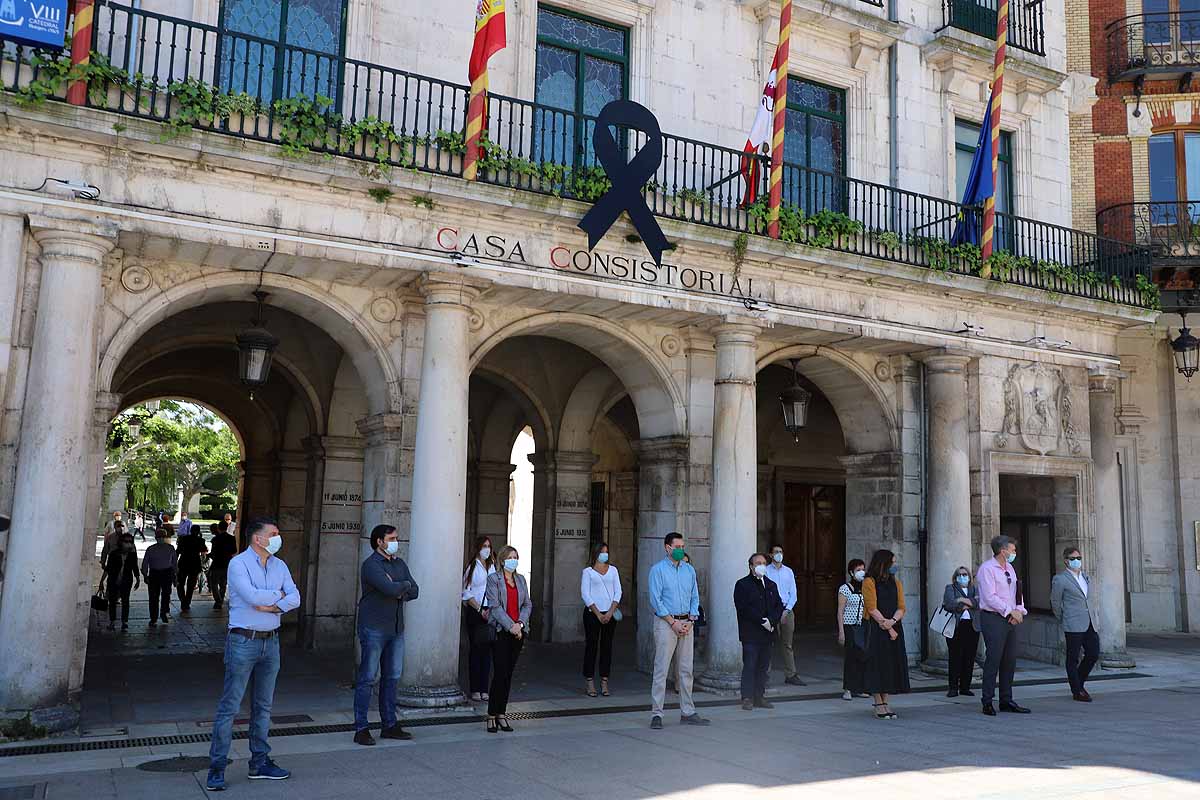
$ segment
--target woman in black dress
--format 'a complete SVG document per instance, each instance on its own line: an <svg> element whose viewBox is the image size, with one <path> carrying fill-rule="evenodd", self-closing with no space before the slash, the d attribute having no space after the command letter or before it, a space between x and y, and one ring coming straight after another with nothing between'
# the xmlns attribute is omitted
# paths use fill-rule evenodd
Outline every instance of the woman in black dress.
<svg viewBox="0 0 1200 800"><path fill-rule="evenodd" d="M876 719L894 719L898 716L888 706L889 695L910 692L906 650L901 622L905 614L904 589L897 575L898 569L895 554L888 550L877 550L872 558L862 588L865 612L872 622L867 623L867 657L864 672L864 684L866 691L872 694Z"/></svg>

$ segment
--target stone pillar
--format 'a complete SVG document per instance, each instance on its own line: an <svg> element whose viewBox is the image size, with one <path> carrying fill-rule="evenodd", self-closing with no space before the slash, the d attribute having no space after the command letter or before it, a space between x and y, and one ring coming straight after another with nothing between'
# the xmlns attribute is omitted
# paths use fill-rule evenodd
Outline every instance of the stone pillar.
<svg viewBox="0 0 1200 800"><path fill-rule="evenodd" d="M528 577L533 613L531 621L531 637L537 641L550 641L553 622L553 612L554 539L553 532L555 516L553 507L556 496L557 471L553 453L535 452L527 457L533 468L533 487L530 546L531 553L522 553L521 557L530 565ZM493 547L494 553L498 553L498 548Z"/></svg>
<svg viewBox="0 0 1200 800"><path fill-rule="evenodd" d="M465 501L467 462L470 303L479 295L479 289L457 281L425 277L420 286L425 299L426 316L417 415L408 564L421 586L420 597L408 605L406 619L406 654L399 701L406 705L428 707L453 705L465 701L458 683L461 567L464 559Z"/></svg>
<svg viewBox="0 0 1200 800"><path fill-rule="evenodd" d="M1115 403L1118 378L1113 373L1096 370L1089 373L1090 444L1093 463L1093 503L1096 543L1093 566L1089 572L1097 584L1095 591L1099 594L1099 631L1102 667L1110 668L1133 668L1135 664L1126 647L1124 557L1120 476L1115 443Z"/></svg>
<svg viewBox="0 0 1200 800"><path fill-rule="evenodd" d="M556 451L554 458L557 469L554 517L553 578L553 600L551 640L557 642L574 642L583 640L582 602L580 598L580 584L581 572L588 562L590 538L590 492L592 468L597 459L592 452Z"/></svg>
<svg viewBox="0 0 1200 800"><path fill-rule="evenodd" d="M480 461L477 465L478 488L476 521L475 525L476 535L487 536L491 539L493 552L497 552L508 543L508 523L511 477L515 468L513 464L505 461ZM533 554L522 554L522 558L531 558Z"/></svg>
<svg viewBox="0 0 1200 800"><path fill-rule="evenodd" d="M360 564L364 557L362 542L372 526L382 520L386 504L380 495L380 482L365 480L366 464L370 460L373 477L380 462L380 439L386 440L387 425L370 426L367 422L387 414L359 421L359 430L368 429L367 440L371 455L368 460L362 438L341 436L314 437L306 442L312 455L320 453L319 480L316 502L315 546L310 553L309 563L315 575L311 597L311 642L314 647L330 650L348 647L353 643L355 635L354 621L360 590L359 582Z"/></svg>
<svg viewBox="0 0 1200 800"><path fill-rule="evenodd" d="M81 567L79 539L82 531L92 535L96 520L85 516L89 492L89 446L96 400L94 391L103 258L113 247L116 229L85 222L30 218L33 235L40 246L42 269L33 344L21 430L11 529L3 564L7 575L0 604L0 640L5 654L0 660L0 710L37 710L38 722L52 728L69 727L77 722L77 713L68 705L72 654L78 636L77 594Z"/></svg>
<svg viewBox="0 0 1200 800"><path fill-rule="evenodd" d="M652 566L664 557L664 536L675 531L685 533L682 524L686 506L685 478L688 465L689 444L685 436L638 440L637 446L639 474L637 528L638 543L637 562L637 645L638 669L645 672L652 671L654 654L653 625L655 614L648 600L649 572ZM701 592L704 593L704 579L707 554L688 544L689 556L697 569Z"/></svg>
<svg viewBox="0 0 1200 800"><path fill-rule="evenodd" d="M734 583L748 573L747 560L757 545L756 352L757 326L739 323L725 323L713 329L716 339L716 367L713 428L711 539L708 603L705 607L709 634L706 672L699 679L701 684L712 688L733 689L739 685L742 661L737 622L733 601Z"/></svg>
<svg viewBox="0 0 1200 800"><path fill-rule="evenodd" d="M974 572L971 541L969 435L968 429L966 367L970 360L966 355L938 354L925 357L928 416L927 487L927 592L930 613L942 598L945 586L956 568L963 564ZM944 662L948 655L946 640L941 635L929 635L928 660Z"/></svg>

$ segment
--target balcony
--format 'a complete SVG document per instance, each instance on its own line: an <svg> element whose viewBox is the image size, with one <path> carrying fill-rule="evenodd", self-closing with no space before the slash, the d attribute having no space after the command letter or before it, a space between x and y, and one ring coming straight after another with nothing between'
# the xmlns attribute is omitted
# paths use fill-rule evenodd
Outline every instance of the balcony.
<svg viewBox="0 0 1200 800"><path fill-rule="evenodd" d="M1162 289L1164 307L1196 306L1200 284L1200 200L1188 201L1132 203L1112 206L1097 213L1097 229L1100 235L1150 248L1154 280ZM1185 303L1184 294L1190 298Z"/></svg>
<svg viewBox="0 0 1200 800"><path fill-rule="evenodd" d="M89 107L159 124L163 141L189 135L196 130L278 145L282 155L317 162L323 158L349 158L384 193L394 170L407 169L461 178L468 87L388 67L287 46L202 24L100 0L96 6L92 66L72 70L67 59L0 40L0 85L17 103L32 106L63 100L70 80L86 81ZM786 165L782 234L783 241L952 274L979 275L984 271L977 246L950 243L956 227L965 221L979 225L980 209L841 175ZM1005 246L987 266L992 280L1065 295L1149 308L1158 305L1146 248L1026 218L997 215L997 240ZM592 203L609 188L608 181L589 144L596 119L514 98L492 95L479 176L482 183ZM765 234L767 160L735 149L664 133L664 159L642 190L648 206L658 217L717 228L748 236ZM632 154L645 137L637 130L614 130L619 145ZM758 200L747 204L748 187Z"/></svg>
<svg viewBox="0 0 1200 800"><path fill-rule="evenodd" d="M1106 44L1108 55L1108 74L1110 82L1134 80L1140 85L1149 76L1179 76L1180 91L1186 91L1192 75L1200 62L1200 12L1159 12L1126 17L1110 23L1106 29Z"/></svg>
<svg viewBox="0 0 1200 800"><path fill-rule="evenodd" d="M1010 0L1007 42L1008 46L1041 56L1045 56L1045 40L1043 22L1043 0ZM939 31L951 27L995 40L998 24L997 0L942 0L943 23Z"/></svg>

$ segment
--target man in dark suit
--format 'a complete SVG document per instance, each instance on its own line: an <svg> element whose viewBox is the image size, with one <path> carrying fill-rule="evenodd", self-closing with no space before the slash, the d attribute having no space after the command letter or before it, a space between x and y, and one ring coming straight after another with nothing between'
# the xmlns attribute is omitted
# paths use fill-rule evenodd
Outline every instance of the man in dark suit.
<svg viewBox="0 0 1200 800"><path fill-rule="evenodd" d="M766 576L767 559L764 554L756 553L749 558L750 574L735 583L734 598L742 647L743 665L741 680L742 709L749 710L774 707L765 698L766 683L776 630L785 610L776 584Z"/></svg>
<svg viewBox="0 0 1200 800"><path fill-rule="evenodd" d="M1098 603L1092 603L1091 578L1082 570L1082 557L1078 548L1068 547L1062 552L1066 568L1053 578L1051 592L1052 609L1064 631L1066 647L1065 656L1065 667L1074 701L1091 702L1092 698L1084 686L1099 657L1099 639L1095 625ZM1081 649L1084 655L1080 660Z"/></svg>

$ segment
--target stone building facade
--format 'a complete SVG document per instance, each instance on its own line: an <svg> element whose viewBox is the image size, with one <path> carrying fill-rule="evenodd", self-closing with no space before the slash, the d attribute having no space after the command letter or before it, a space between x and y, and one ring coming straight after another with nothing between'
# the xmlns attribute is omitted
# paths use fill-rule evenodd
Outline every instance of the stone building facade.
<svg viewBox="0 0 1200 800"><path fill-rule="evenodd" d="M1 544L0 641L23 643L0 661L0 701L6 709L66 709L82 684L106 427L119 412L145 400L175 396L209 405L231 423L242 443L241 516L275 515L303 598L293 634L311 648L351 645L359 563L374 524L393 523L423 591L409 609L403 701L419 706L457 703L460 570L472 536L507 542L514 438L526 429L534 438L530 572L537 639L569 642L582 636L578 578L593 543L607 537L625 585L642 664L651 651L646 576L670 530L686 535L710 622L702 683L729 687L741 661L730 594L751 552L779 541L800 580L802 625L830 624L846 558L896 551L911 613L904 623L912 661L944 659L942 640L925 641L923 619L957 565L978 565L1001 530L1019 537L1027 586L1047 585L1063 545L1079 544L1104 596L1103 650L1110 663L1125 662L1120 457L1130 423L1122 366L1124 334L1155 319L1145 251L1069 229L1073 206L1068 129L1071 88L1062 2L1021 4L1005 90L1005 198L998 236L1012 256L981 278L977 252L949 244L955 227L975 212L955 205L965 170L962 143L982 118L992 60L985 7L899 1L887 8L858 0L795 3L784 242L764 237L741 154L775 45L780 5L772 0L700 4L681 0L509 0L508 47L492 61L488 162L475 183L460 177L473 2L385 3L274 3L251 25L245 0L97 2L93 50L123 73L92 74L85 104L68 103L27 51L5 45L0 150L0 509L14 520ZM673 247L657 265L625 216L591 252L577 223L606 188L592 149L593 114L617 97L649 107L664 131L664 159L643 193ZM266 322L280 342L268 382L251 393L239 385L235 335L253 317L252 291L268 291ZM1050 615L1036 612L1022 630L1035 656L1059 658L1059 632ZM794 380L813 394L806 427L785 431L778 396ZM632 150L638 131L609 133Z"/></svg>

